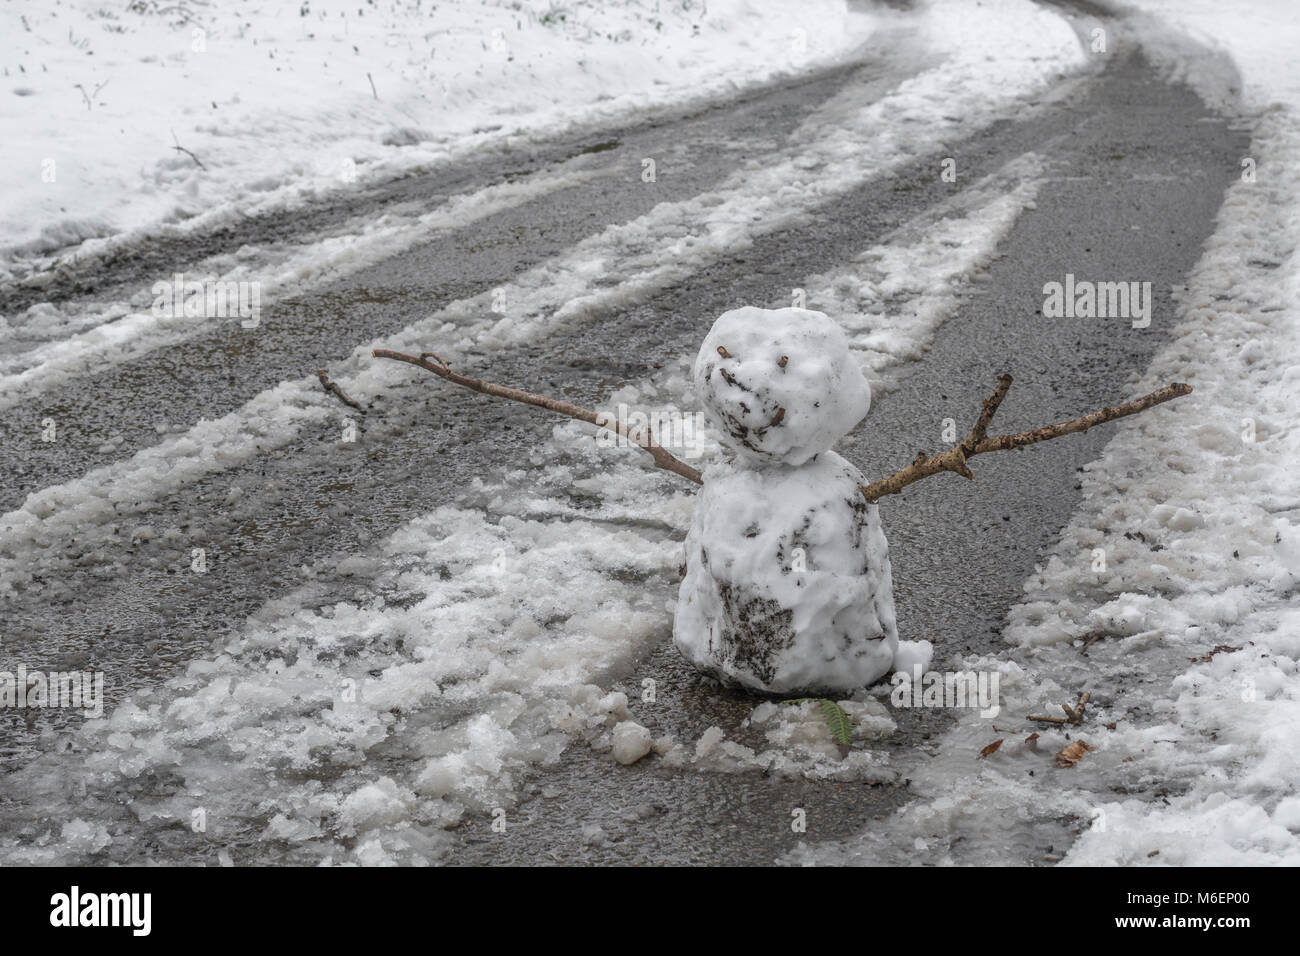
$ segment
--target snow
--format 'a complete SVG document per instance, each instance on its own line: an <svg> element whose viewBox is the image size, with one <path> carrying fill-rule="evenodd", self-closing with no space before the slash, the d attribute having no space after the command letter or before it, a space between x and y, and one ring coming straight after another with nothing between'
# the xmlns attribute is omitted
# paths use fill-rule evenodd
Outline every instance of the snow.
<svg viewBox="0 0 1300 956"><path fill-rule="evenodd" d="M856 426L868 412L871 398L868 383L850 356L846 337L836 323L821 312L792 308L773 310L750 307L729 311L717 319L701 345L693 370L696 398L715 431L723 435L728 447L744 464L759 466L775 462L798 466L830 448Z"/></svg>
<svg viewBox="0 0 1300 956"><path fill-rule="evenodd" d="M613 756L618 763L625 765L634 763L649 753L652 748L652 735L648 729L634 721L622 721L615 726L613 732Z"/></svg>
<svg viewBox="0 0 1300 956"><path fill-rule="evenodd" d="M487 348L537 339L556 324L578 322L643 302L717 258L798 220L809 210L1000 116L1027 115L1060 92L1044 93L1044 88L1088 65L1073 32L1062 19L1025 0L1011 0L973 13L958 0L933 0L898 23L886 19L878 34L885 49L923 46L911 59L933 64L880 94L872 78L857 79L838 97L814 111L788 142L744 166L715 188L686 200L662 203L645 216L608 228L573 247L570 252L523 274L501 289L509 312L497 316L492 291L452 305L383 345L447 336L456 327L455 349ZM0 405L9 404L41 387L175 343L205 326L138 318L136 305L121 301L74 320L80 324L108 316L123 317L108 343L99 342L91 330L64 346L57 343L34 350L0 380ZM301 288L300 276L318 279L345 265L353 246L368 261L404 238L402 222L391 227L366 223L361 240L345 234L274 255L272 262L286 266L264 277L269 298ZM436 210L435 225L446 226L488 214L494 202L521 202L520 189L497 198L490 189L456 198L465 209ZM248 279L235 262L213 263L210 278ZM335 376L341 387L354 396L366 386ZM369 343L355 353L351 364L368 357ZM315 390L314 379L300 383L306 391ZM253 259L261 250L241 250ZM1021 34L1032 28L1032 43Z"/></svg>
<svg viewBox="0 0 1300 956"><path fill-rule="evenodd" d="M1033 611L1013 621L1012 638L1028 644L1057 621L1110 621L1134 636L1115 652L1140 673L1162 673L1151 694L1156 721L1125 721L1107 747L1135 757L1133 771L1164 775L1183 784L1169 800L1097 798L1107 826L1087 830L1066 857L1069 864L1259 865L1300 863L1300 834L1292 811L1300 773L1293 741L1300 732L1300 650L1293 594L1300 577L1300 482L1293 464L1300 459L1300 435L1293 426L1300 407L1300 250L1300 81L1293 54L1300 45L1300 19L1290 3L1253 2L1226 15L1211 2L1140 3L1142 9L1229 53L1240 72L1244 111L1256 121L1252 148L1258 179L1234 183L1180 305L1182 321L1175 341L1155 360L1148 382L1176 376L1198 388L1178 414L1137 422L1112 444L1084 481L1088 505L1073 521L1041 581L1030 582ZM1108 552L1108 576L1096 583L1060 561L1069 548L1093 539ZM1198 78L1199 91L1209 102L1225 101L1232 93L1212 74ZM1151 44L1178 49L1155 23L1143 21ZM1185 666L1170 676L1169 655ZM1121 654L1127 643L1139 643L1134 654ZM1214 647L1240 648L1209 655Z"/></svg>
<svg viewBox="0 0 1300 956"><path fill-rule="evenodd" d="M37 6L6 4L0 15L0 65L9 95L0 100L0 120L7 132L0 149L0 188L8 212L0 228L0 276L25 273L66 245L93 257L146 234L213 226L239 216L286 208L515 139L692 99L835 62L850 52L876 29L877 19L834 0L806 0L795 10L749 0L662 4L490 0L481 3L384 0L371 4L318 0L293 5L244 0L170 5L148 2L107 6L97 0L58 0Z"/></svg>
<svg viewBox="0 0 1300 956"><path fill-rule="evenodd" d="M610 729L631 718L627 697L596 685L666 635L677 589L681 547L696 501L685 484L656 473L625 448L600 448L589 425L564 421L545 444L521 457L521 470L486 479L447 508L414 518L370 555L341 556L371 599L321 606L312 582L261 609L235 639L175 681L117 709L109 722L94 722L73 739L71 753L38 761L10 778L9 788L50 808L68 800L68 817L87 791L97 814L111 820L115 786L130 794L131 819L166 828L185 820L200 800L230 833L253 827L265 854L290 852L299 861L441 860L447 841L425 831L419 841L397 825L378 823L350 850L334 840L331 827L349 793L386 777L418 797L414 818L450 824L493 807L510 805L525 771L550 763L573 739L612 748ZM112 500L148 512L150 497L194 479L186 469L213 470L245 453L241 418L203 424L187 436L201 452L187 456L167 438L157 452L42 493L51 504L29 538L8 535L7 580L49 567L49 549L35 546L64 534L93 537ZM841 758L816 707L785 707L759 715L769 746L757 752L720 736L696 763L694 742L655 741L653 750L669 764L722 773L759 771L834 780L894 780L887 757L867 748ZM421 730L421 754L406 773L365 769L366 754L406 734L405 723L384 715L394 706L415 715L437 703L469 711L435 734ZM655 376L610 395L609 405L673 410L692 407L690 361L685 355ZM984 192L983 204L948 212L976 250L991 250L1014 219L1005 203ZM0 859L62 863L87 858L56 841L37 846L41 831L16 828L0 841ZM903 290L892 307L914 315L923 303L959 301L939 255L931 284ZM331 406L275 389L254 416L260 442L279 443L269 424L297 402L325 418ZM893 730L878 701L841 701L854 717L857 748ZM144 786L148 767L166 768L184 781L182 796L163 799ZM901 232L874 245L874 256L899 248L927 248L926 240ZM293 766L323 766L328 786L297 780ZM117 839L105 852L121 851L133 826L119 819L109 827ZM598 497L599 510L576 509L568 495L575 489ZM722 449L706 432L701 441L703 462L718 462ZM915 345L898 338L907 351L922 346L935 324L918 323ZM132 735L128 747L106 752L107 737L120 731ZM878 374L888 374L888 357L862 351ZM606 576L610 567L634 571L638 584ZM971 260L964 244L950 250L957 267ZM296 663L269 673L268 660L282 657ZM566 633L534 623L559 616ZM402 611L402 597L427 593L428 597ZM644 527L647 513L664 522L658 529ZM436 727L442 709L420 720ZM589 628L604 620L598 643ZM608 610L597 618L596 594Z"/></svg>
<svg viewBox="0 0 1300 956"><path fill-rule="evenodd" d="M418 516L381 545L376 556L345 556L372 600L320 606L312 583L259 610L234 644L191 666L190 674L118 709L111 725L135 735L127 755L101 758L110 730L94 723L75 738L70 756L39 761L10 779L10 789L53 807L64 795L127 788L134 817L166 828L186 820L199 799L233 828L255 827L267 854L289 841L302 861L362 859L331 839L330 826L351 789L376 783L364 769L365 754L403 733L403 724L381 719L386 705L417 713L423 701L444 699L470 714L451 722L405 779L386 774L419 797L421 818L453 822L510 800L522 772L553 760L572 738L600 746L608 727L629 719L627 696L594 685L668 633L682 549L670 536L686 533L696 501L685 485L658 475L625 448L601 448L583 423L563 422L544 445L520 457L527 468L487 480L438 513ZM49 566L49 549L33 545L68 533L92 537L111 504L98 511L102 495L148 512L150 498L194 479L184 468L212 470L253 451L239 416L189 432L200 453L188 456L165 442L151 454L48 491L51 506L31 539L7 536L7 579ZM671 765L723 773L759 771L834 780L894 780L887 757L867 748L841 758L818 707L783 707L759 715L768 746L758 752L727 740L723 731L697 764L694 742L655 741L655 752ZM918 279L890 303L901 315L934 314L936 302L957 306L954 278L992 251L1015 217L995 191L984 191L978 204L940 209L941 236L961 228L965 242L941 247L904 230L873 245L871 259L934 248L929 285ZM689 356L655 376L611 394L608 405L675 410L693 407ZM14 829L0 859L53 862L82 859L71 846L34 846L42 831ZM257 440L277 445L278 433L267 426L296 402L325 418L331 406L275 389L256 410ZM893 730L886 709L872 700L840 702L853 713L857 748ZM285 754L318 763L331 748L339 754L331 774L344 775L328 788L295 781ZM605 594L612 622L623 621L602 645L581 649L595 594ZM186 780L183 799L162 800L142 786L141 769L157 765ZM267 690L266 704L250 709L227 699L231 682ZM937 321L895 332L904 355L924 346ZM446 842L432 838L420 849L407 838L401 860L440 859ZM318 647L291 669L267 674L267 656ZM388 859L384 826L358 844L368 861ZM571 653L554 643L561 636L531 622L567 615ZM402 613L379 596L419 594L430 585L430 598ZM398 649L398 637L445 634L427 664L424 640ZM599 511L577 510L568 496L572 489L598 496ZM645 580L634 588L602 573L611 567L632 569ZM888 375L889 355L858 351L878 375ZM718 461L721 447L705 433L703 461ZM452 692L428 697L442 674L454 682ZM512 662L487 682L494 655ZM62 525L59 500L80 509ZM225 737L245 736L238 753L227 752ZM445 571L455 570L461 586L448 592ZM659 530L643 527L648 513L664 522ZM115 800L91 805L108 818ZM366 673L392 670L384 681L367 680ZM128 824L113 826L120 850ZM586 571L566 577L571 557ZM354 680L357 702L340 699ZM863 282L877 279L867 264Z"/></svg>
<svg viewBox="0 0 1300 956"><path fill-rule="evenodd" d="M234 253L218 255L187 268L186 281L209 283L244 282L257 289L264 309L326 281L337 280L449 230L464 227L558 189L594 184L613 171L592 169L579 157L512 181L457 195L432 210L393 208L380 217L354 217L334 235L311 235L301 242L243 247ZM177 344L212 327L212 315L155 314L152 290L143 287L129 299L91 302L38 303L10 318L9 328L0 325L0 410L28 399L34 392L63 382L76 375L128 361L156 349Z"/></svg>
<svg viewBox="0 0 1300 956"><path fill-rule="evenodd" d="M491 292L455 303L400 332L360 346L347 361L331 366L331 377L349 394L363 402L421 374L370 358L375 346L420 351L439 342L438 352L454 362L461 351L535 340L560 323L580 322L636 304L764 232L788 224L814 204L886 171L948 135L959 136L999 110L1025 109L1019 98L1037 90L1062 69L1076 66L1081 56L1069 27L1050 17L1032 44L1015 41L1012 62L1020 64L1017 74L983 76L988 57L1004 54L1021 29L1020 14L1041 21L1041 10L1016 3L971 25L964 40L946 51L950 59L902 85L877 102L854 105L847 116L834 104L804 124L810 140L799 138L773 160L739 172L720 188L685 201L662 204L633 222L612 226L554 260L527 271L502 288L510 313L495 315ZM155 501L202 476L291 442L304 425L338 413L313 376L280 384L218 420L204 421L156 446L67 483L32 493L22 507L0 517L0 593L29 582L59 551L44 545L74 534L112 542L113 515L146 512ZM907 310L882 342L863 318L855 323L867 336L859 345L884 354L865 357L874 367L909 355L932 334L942 315L955 304L950 280L985 259L1032 193L1034 179L1024 180L1008 197L992 198L997 182L1033 171L1006 169L993 182L978 184L975 212L956 203L935 237L911 236L907 248L926 252L928 267L917 275L926 294L912 311L924 320L909 328ZM0 406L24 399L33 389L158 346L167 340L146 334L146 343L129 342L107 351L90 343L70 343L67 356L46 355L56 366L0 395ZM959 8L942 4L924 11L926 27L946 24ZM879 281L869 249L862 272L849 277L856 287ZM892 119L917 130L906 139L882 135L881 127ZM963 112L946 104L969 100L972 109ZM817 176L801 169L805 163L821 169Z"/></svg>

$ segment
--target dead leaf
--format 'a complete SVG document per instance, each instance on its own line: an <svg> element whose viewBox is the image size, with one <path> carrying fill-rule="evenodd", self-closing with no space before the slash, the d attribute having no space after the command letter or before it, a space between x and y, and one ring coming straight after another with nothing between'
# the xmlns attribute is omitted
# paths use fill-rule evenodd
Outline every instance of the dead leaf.
<svg viewBox="0 0 1300 956"><path fill-rule="evenodd" d="M999 738L992 743L986 746L980 751L979 758L982 759L987 757L998 751L1003 742L1003 738Z"/></svg>
<svg viewBox="0 0 1300 956"><path fill-rule="evenodd" d="M1058 767L1067 768L1075 766L1087 751L1095 749L1082 740L1077 740L1056 754L1056 760Z"/></svg>
<svg viewBox="0 0 1300 956"><path fill-rule="evenodd" d="M1025 739L1024 743L1032 749L1037 749L1037 742L1039 738L1039 734L1035 732Z"/></svg>

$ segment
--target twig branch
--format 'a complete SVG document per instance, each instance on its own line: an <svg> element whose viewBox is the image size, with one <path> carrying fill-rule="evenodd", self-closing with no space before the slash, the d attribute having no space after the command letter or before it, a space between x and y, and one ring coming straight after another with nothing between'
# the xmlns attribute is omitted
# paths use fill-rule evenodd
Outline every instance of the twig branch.
<svg viewBox="0 0 1300 956"><path fill-rule="evenodd" d="M1078 703L1073 707L1068 704L1061 704L1062 708L1066 715L1065 717L1058 717L1043 715L1029 715L1026 719L1034 721L1076 725L1081 724L1086 706L1090 699L1090 692L1081 693Z"/></svg>
<svg viewBox="0 0 1300 956"><path fill-rule="evenodd" d="M345 404L365 414L365 409L361 404L350 397L335 383L329 378L325 369L317 369L318 378L326 392L334 395Z"/></svg>
<svg viewBox="0 0 1300 956"><path fill-rule="evenodd" d="M1017 448L1069 434L1085 431L1096 425L1141 412L1154 406L1191 393L1193 388L1188 384L1175 383L1131 401L1103 408L1083 416L1025 432L986 437L987 428L1011 385L1011 376L1003 374L992 396L984 401L981 413L974 427L961 443L938 455L930 456L921 451L910 465L889 476L862 487L862 494L871 503L886 495L898 493L909 484L943 471L951 471L970 479L974 477L965 462L973 455Z"/></svg>
<svg viewBox="0 0 1300 956"><path fill-rule="evenodd" d="M201 169L207 170L205 166L194 153L180 145L173 129L174 150L187 154Z"/></svg>
<svg viewBox="0 0 1300 956"><path fill-rule="evenodd" d="M453 371L445 361L434 353L426 352L417 356L384 349L372 350L373 357L398 361L417 366L461 386L480 393L540 407L612 431L637 445L651 455L656 467L672 472L697 484L703 484L700 472L676 458L654 440L653 431L647 427L644 436L639 430L631 431L609 417L579 406L521 390L472 378Z"/></svg>
<svg viewBox="0 0 1300 956"><path fill-rule="evenodd" d="M1100 640L1107 637L1112 636L1112 633L1103 628L1099 628L1088 632L1077 638L1084 641L1079 653L1084 654L1095 643Z"/></svg>
<svg viewBox="0 0 1300 956"><path fill-rule="evenodd" d="M110 80L106 80L95 86L92 92L88 94L83 84L75 84L75 88L80 90L88 110L94 105L98 95L103 88L106 87Z"/></svg>

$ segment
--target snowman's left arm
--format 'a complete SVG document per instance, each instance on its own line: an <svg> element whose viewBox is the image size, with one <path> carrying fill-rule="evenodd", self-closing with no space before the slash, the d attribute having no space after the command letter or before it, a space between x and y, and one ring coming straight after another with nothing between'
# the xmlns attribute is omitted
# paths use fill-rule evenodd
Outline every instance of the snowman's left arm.
<svg viewBox="0 0 1300 956"><path fill-rule="evenodd" d="M981 413L976 423L962 442L939 455L929 456L921 451L910 465L889 476L862 487L862 492L867 501L874 502L885 495L897 493L911 483L943 471L951 471L970 479L974 477L966 463L970 456L993 451L1008 450L1074 433L1086 431L1093 426L1141 412L1154 406L1191 393L1192 386L1181 383L1175 383L1131 401L1106 407L1083 416L1024 432L987 437L987 430L1012 382L1010 374L1002 374L993 395L984 401Z"/></svg>

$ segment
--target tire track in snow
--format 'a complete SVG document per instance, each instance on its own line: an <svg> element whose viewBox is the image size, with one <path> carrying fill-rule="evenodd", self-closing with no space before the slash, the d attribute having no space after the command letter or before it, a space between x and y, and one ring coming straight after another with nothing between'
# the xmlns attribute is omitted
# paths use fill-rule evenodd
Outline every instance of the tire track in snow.
<svg viewBox="0 0 1300 956"><path fill-rule="evenodd" d="M14 476L0 491L0 507L13 507L27 494L149 447L202 416L212 419L238 408L245 400L322 364L345 358L361 340L401 329L441 307L508 285L513 276L598 233L607 223L635 221L666 200L702 193L732 175L747 160L778 147L807 113L806 97L821 99L846 79L838 72L827 79L779 90L716 116L698 116L666 129L652 128L578 157L571 177L601 176L600 188L554 188L529 202L530 189L560 186L566 173L544 173L532 181L488 187L421 217L430 225L475 218L495 205L507 208L458 230L444 233L392 259L268 308L260 328L248 333L234 320L212 320L123 321L119 343L109 328L85 333L84 342L45 346L46 365L11 376L0 423L0 473ZM914 67L915 53L901 52L880 64L870 63L854 72L854 85L867 97L883 95ZM322 244L334 261L346 260L358 244L384 248L394 240L382 224L370 240L336 236ZM659 156L665 175L656 184L640 182L640 156ZM40 442L42 423L49 417L61 429L58 443ZM152 277L133 293L146 294L153 282L176 271L172 269ZM604 165L584 170L595 159ZM30 394L38 384L46 393Z"/></svg>
<svg viewBox="0 0 1300 956"><path fill-rule="evenodd" d="M379 219L351 221L340 233L317 241L283 247L242 247L237 255L205 260L187 268L177 268L190 283L258 282L260 307L275 315L280 303L306 293L327 277L331 283L442 234L463 230L487 219L557 192L590 189L617 172L611 166L594 169L586 156L555 169L452 197L430 213L408 208L388 208ZM239 318L176 314L157 316L152 313L152 282L137 290L131 299L93 308L89 315L60 315L56 328L72 326L73 333L0 358L0 411L22 402L30 404L54 385L137 359L153 351L185 342ZM171 273L156 278L170 283ZM244 260L231 268L232 259Z"/></svg>
<svg viewBox="0 0 1300 956"><path fill-rule="evenodd" d="M910 80L882 100L854 111L836 109L820 120L827 135L766 166L757 159L725 187L685 202L659 205L649 215L581 242L567 255L528 272L503 288L510 314L498 319L477 318L491 309L493 292L458 302L431 317L355 351L335 377L353 396L364 399L401 379L393 370L366 366L371 345L417 348L431 337L459 336L448 354L527 342L576 322L590 322L649 298L730 251L791 225L821 203L901 166L921 151L976 125L974 120L945 115L927 134L903 141L879 138L881 125L930 118L930 99L946 96L975 109L979 88L969 89L979 61L974 53L964 69L947 64ZM48 486L30 496L23 508L0 517L0 589L5 579L2 555L26 534L47 539L57 526L84 525L86 516L54 508L51 502L79 497L126 498L149 492L151 476L162 476L158 490L173 489L206 469L192 459L176 472L161 467L164 459L183 455L213 464L238 460L283 443L295 434L301 421L318 419L324 411L314 379L299 379L263 393L240 410L213 423L201 422L190 433L139 452L136 458L97 470L64 488ZM235 342L203 355L190 348L173 357L180 360L141 381L147 366L132 365L117 388L65 398L72 406L38 410L35 415L58 412L79 423L108 417L119 423L134 422L141 435L148 415L113 407L151 381L182 377L218 410L235 405L223 382L232 377L231 358L240 367L249 342ZM15 416L27 452L39 432L38 421ZM1001 93L1005 97L1035 88L1040 76L1030 72ZM300 341L283 345L282 365L302 362ZM258 345L259 369L267 365L267 346ZM32 469L15 461L14 473Z"/></svg>

